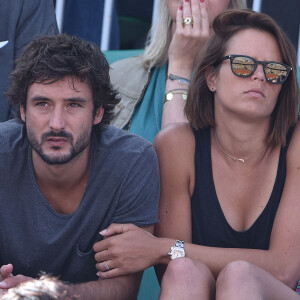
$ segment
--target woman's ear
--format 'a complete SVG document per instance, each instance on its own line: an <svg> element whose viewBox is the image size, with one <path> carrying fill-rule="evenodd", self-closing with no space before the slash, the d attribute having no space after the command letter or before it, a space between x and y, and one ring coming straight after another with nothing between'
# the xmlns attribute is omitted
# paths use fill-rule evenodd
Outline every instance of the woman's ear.
<svg viewBox="0 0 300 300"><path fill-rule="evenodd" d="M216 85L217 73L215 68L211 66L210 66L206 68L205 76L208 88L213 92L216 91Z"/></svg>

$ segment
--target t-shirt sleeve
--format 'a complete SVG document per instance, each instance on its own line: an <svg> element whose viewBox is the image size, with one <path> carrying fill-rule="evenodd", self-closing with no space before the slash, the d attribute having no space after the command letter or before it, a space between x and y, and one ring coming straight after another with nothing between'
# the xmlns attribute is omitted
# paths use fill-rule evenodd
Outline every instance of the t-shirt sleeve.
<svg viewBox="0 0 300 300"><path fill-rule="evenodd" d="M152 145L149 145L140 155L132 167L128 170L126 178L123 185L117 209L116 210L112 219L112 223L133 223L138 226L147 226L158 222L158 206L160 191L160 179L157 155Z"/></svg>

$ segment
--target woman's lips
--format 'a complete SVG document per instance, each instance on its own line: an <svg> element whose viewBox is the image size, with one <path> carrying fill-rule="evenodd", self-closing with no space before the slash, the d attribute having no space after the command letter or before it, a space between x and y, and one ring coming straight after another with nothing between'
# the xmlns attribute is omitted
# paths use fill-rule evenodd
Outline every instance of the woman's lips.
<svg viewBox="0 0 300 300"><path fill-rule="evenodd" d="M255 89L251 89L245 92L247 94L253 97L258 98L264 98L265 96L262 90L258 88L253 88Z"/></svg>

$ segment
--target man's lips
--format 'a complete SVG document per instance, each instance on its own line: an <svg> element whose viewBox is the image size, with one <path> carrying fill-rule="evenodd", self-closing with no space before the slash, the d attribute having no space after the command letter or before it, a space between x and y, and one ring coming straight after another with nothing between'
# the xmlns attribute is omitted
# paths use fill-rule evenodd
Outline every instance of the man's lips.
<svg viewBox="0 0 300 300"><path fill-rule="evenodd" d="M48 143L53 146L62 146L66 144L67 142L68 144L68 139L60 137L50 137L46 139L47 143Z"/></svg>

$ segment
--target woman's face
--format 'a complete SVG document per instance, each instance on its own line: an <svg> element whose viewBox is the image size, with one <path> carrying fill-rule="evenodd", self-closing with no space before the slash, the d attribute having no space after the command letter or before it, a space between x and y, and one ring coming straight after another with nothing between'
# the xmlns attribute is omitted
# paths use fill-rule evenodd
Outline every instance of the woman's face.
<svg viewBox="0 0 300 300"><path fill-rule="evenodd" d="M231 69L230 60L226 59L221 64L217 72L213 71L209 74L216 74L207 77L208 86L213 88L215 92L215 110L216 116L222 112L226 111L231 113L237 113L244 116L253 117L257 120L257 118L269 118L276 104L282 84L274 84L267 82L265 76L262 65L258 64L256 71L250 77L242 78L233 74ZM232 54L249 56L259 61L269 61L282 62L282 56L276 39L268 32L255 29L246 29L235 34L228 42L227 49L224 56Z"/></svg>
<svg viewBox="0 0 300 300"><path fill-rule="evenodd" d="M207 9L208 9L210 28L216 16L222 12L223 11L227 9L230 3L230 0L203 0L207 2ZM180 5L182 5L182 0L166 0L166 4L168 8L170 16L172 20L172 21L176 21L176 13L179 6ZM189 0L189 2L193 1L195 0ZM196 0L199 1L201 0Z"/></svg>

